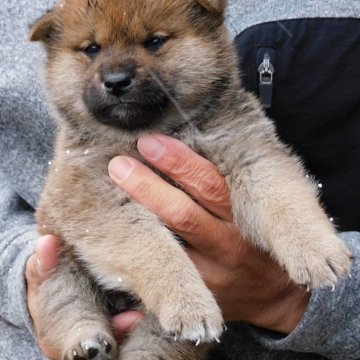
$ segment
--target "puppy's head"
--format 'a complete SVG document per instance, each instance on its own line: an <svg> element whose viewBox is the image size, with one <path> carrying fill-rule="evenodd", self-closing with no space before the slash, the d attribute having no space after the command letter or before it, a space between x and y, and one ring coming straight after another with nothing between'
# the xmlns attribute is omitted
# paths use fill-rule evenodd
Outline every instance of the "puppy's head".
<svg viewBox="0 0 360 360"><path fill-rule="evenodd" d="M224 0L64 0L34 24L30 36L31 40L44 42L48 54L46 84L51 99L60 113L72 124L83 127L89 127L99 123L129 130L147 128L170 129L209 111L213 103L229 85L234 68L233 50L223 24Z"/></svg>

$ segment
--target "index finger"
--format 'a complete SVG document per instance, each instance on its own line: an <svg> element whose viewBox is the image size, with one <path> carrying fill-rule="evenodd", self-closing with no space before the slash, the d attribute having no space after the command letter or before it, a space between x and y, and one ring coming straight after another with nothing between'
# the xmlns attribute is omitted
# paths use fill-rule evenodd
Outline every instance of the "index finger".
<svg viewBox="0 0 360 360"><path fill-rule="evenodd" d="M140 138L138 142L138 148L143 157L151 164L163 173L171 178L177 183L202 206L222 220L232 221L228 188L225 179L219 173L215 165L206 159L196 153L186 145L180 141L164 135L156 134L152 134Z"/></svg>

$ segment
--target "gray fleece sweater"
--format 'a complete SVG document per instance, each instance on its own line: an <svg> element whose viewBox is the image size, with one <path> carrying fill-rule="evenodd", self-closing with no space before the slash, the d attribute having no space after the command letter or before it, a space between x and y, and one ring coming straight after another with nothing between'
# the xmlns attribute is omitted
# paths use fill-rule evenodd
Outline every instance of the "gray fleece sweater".
<svg viewBox="0 0 360 360"><path fill-rule="evenodd" d="M43 359L36 342L27 309L24 270L27 258L32 254L38 236L35 231L33 213L43 185L48 161L50 160L54 126L45 103L39 82L39 70L43 58L38 45L28 44L27 39L28 26L52 4L54 0L2 0L0 11L0 172L0 360L38 360ZM268 332L239 323L230 326L219 349L214 355L214 359L320 359L324 358L349 360L360 359L360 233L343 233L344 238L356 257L352 272L352 278L347 278L339 284L334 292L327 289L314 292L303 320L291 334L285 337L275 333ZM250 26L267 21L303 17L360 17L360 0L282 0L267 0L260 2L252 0L232 0L229 4L227 21L233 36Z"/></svg>

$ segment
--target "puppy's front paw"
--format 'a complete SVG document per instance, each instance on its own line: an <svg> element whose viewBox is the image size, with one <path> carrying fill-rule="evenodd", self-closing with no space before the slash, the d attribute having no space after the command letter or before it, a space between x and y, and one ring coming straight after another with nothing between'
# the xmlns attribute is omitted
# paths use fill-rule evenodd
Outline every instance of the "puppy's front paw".
<svg viewBox="0 0 360 360"><path fill-rule="evenodd" d="M73 344L69 346L63 358L65 360L106 360L113 359L116 353L116 344L112 337L108 335L110 334L100 332L95 329L92 330L88 328L83 330L79 328L76 335L73 339Z"/></svg>
<svg viewBox="0 0 360 360"><path fill-rule="evenodd" d="M174 297L172 302L168 301L161 306L159 318L160 323L165 331L174 335L174 340L189 340L195 342L197 345L203 342L219 341L223 328L223 319L219 308L210 292L206 292L203 296L190 293L182 295L178 298Z"/></svg>
<svg viewBox="0 0 360 360"><path fill-rule="evenodd" d="M339 279L349 274L352 262L352 255L344 242L333 234L321 240L315 238L312 243L307 246L301 246L301 244L296 248L292 247L287 257L282 260L285 268L289 274L290 278L299 284L304 285L309 289L329 286L333 288Z"/></svg>

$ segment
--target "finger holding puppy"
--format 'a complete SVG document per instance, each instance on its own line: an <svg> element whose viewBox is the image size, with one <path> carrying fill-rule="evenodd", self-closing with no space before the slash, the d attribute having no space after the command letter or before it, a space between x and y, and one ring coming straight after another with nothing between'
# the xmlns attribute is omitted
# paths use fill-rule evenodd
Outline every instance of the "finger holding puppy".
<svg viewBox="0 0 360 360"><path fill-rule="evenodd" d="M38 321L41 320L38 318L37 297L37 292L42 283L48 278L52 271L56 266L59 260L58 251L59 253L59 242L57 238L51 235L47 235L42 237L38 240L35 253L28 259L26 267L25 275L27 286L27 294L28 308L36 331ZM55 360L60 358L60 354L58 354L56 350L49 347L40 336L38 340L40 348L45 355L47 357Z"/></svg>
<svg viewBox="0 0 360 360"><path fill-rule="evenodd" d="M141 137L138 142L138 149L142 156L151 164L178 183L184 190L197 200L199 204L222 220L231 221L232 219L230 207L230 202L228 189L225 180L219 173L215 165L208 160L197 154L179 140L160 134L153 134L153 135Z"/></svg>
<svg viewBox="0 0 360 360"><path fill-rule="evenodd" d="M121 156L113 159L109 165L109 174L114 183L122 188L132 196L136 200L140 202L161 218L167 226L189 242L189 244L201 252L205 252L212 257L219 257L219 244L218 240L222 232L228 232L228 224L214 216L197 203L193 201L191 197L181 190L171 185L153 172L147 167L135 159ZM208 224L205 233L203 224ZM208 245L204 248L204 241ZM191 181L186 181L186 183L191 183Z"/></svg>

